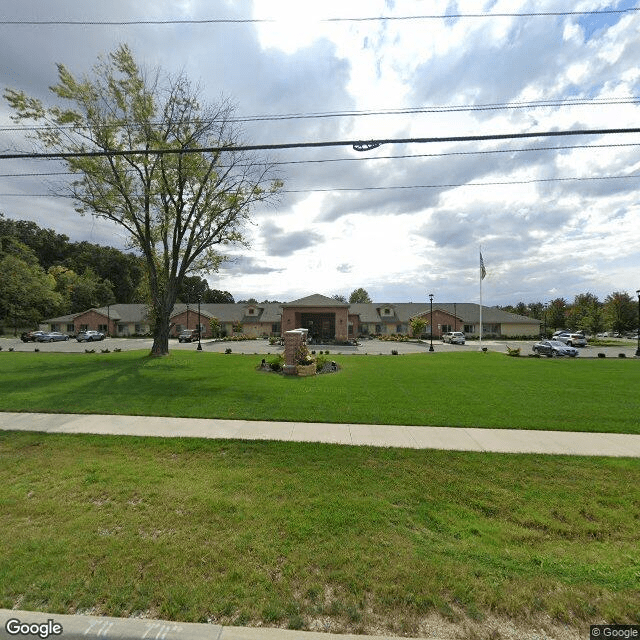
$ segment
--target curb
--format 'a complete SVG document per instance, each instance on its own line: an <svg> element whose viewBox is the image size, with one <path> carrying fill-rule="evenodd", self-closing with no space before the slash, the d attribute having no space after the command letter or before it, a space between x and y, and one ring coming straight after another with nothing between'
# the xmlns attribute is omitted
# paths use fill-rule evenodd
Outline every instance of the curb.
<svg viewBox="0 0 640 640"><path fill-rule="evenodd" d="M27 638L40 638L44 640L85 640L89 639L112 640L348 640L408 640L389 636L346 635L309 631L298 631L278 628L221 626L213 624L175 622L151 619L103 617L95 616L67 615L17 610L0 609L0 640L21 640Z"/></svg>

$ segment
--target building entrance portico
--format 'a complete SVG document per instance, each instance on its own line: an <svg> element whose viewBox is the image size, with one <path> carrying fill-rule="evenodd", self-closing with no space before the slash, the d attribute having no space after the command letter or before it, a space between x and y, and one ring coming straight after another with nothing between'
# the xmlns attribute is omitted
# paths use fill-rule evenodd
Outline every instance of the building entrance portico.
<svg viewBox="0 0 640 640"><path fill-rule="evenodd" d="M329 341L346 342L348 338L349 316L349 305L321 295L317 294L282 305L282 332L299 328L308 329L308 337L310 341Z"/></svg>
<svg viewBox="0 0 640 640"><path fill-rule="evenodd" d="M336 334L336 322L335 313L300 313L301 323L300 327L308 329L308 333L309 339L315 342L334 339Z"/></svg>

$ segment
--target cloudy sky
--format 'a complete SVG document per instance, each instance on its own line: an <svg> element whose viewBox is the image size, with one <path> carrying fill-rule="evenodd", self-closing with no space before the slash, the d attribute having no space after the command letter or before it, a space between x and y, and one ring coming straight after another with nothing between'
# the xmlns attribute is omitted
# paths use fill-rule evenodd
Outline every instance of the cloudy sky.
<svg viewBox="0 0 640 640"><path fill-rule="evenodd" d="M312 3L289 0L148 0L89 3L72 0L0 0L0 88L13 87L46 99L60 61L77 74L90 71L98 56L128 43L140 64L188 74L212 104L223 95L235 100L239 116L284 116L244 124L246 141L255 144L485 135L579 129L640 127L640 9L639 0L359 0ZM208 277L211 287L229 291L237 298L290 300L313 293L348 295L363 286L377 302L424 301L429 293L442 302L478 302L479 246L488 272L483 284L484 305L544 301L590 291L603 298L614 290L634 293L640 286L640 134L618 134L457 143L387 144L363 154L345 146L272 152L285 180L285 191L278 206L254 210L250 250L238 250L232 263ZM79 218L68 201L48 196L48 176L17 175L60 171L54 163L3 160L0 169L0 211L10 218L30 220L76 239L124 247L122 231L90 217ZM31 149L10 119L8 105L0 103L0 150ZM89 25L6 24L31 20L104 22L179 21L167 24ZM574 15L495 15L535 13ZM192 22L218 19L242 22Z"/></svg>

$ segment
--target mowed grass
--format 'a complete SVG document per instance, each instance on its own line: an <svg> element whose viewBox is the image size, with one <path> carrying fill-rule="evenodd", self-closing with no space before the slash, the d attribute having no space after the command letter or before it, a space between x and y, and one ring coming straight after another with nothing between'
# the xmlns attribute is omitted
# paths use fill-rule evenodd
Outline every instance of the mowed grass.
<svg viewBox="0 0 640 640"><path fill-rule="evenodd" d="M557 359L511 358L499 353L446 353L393 356L333 356L342 369L337 373L307 378L295 378L255 371L263 356L175 351L167 358L154 359L140 352L98 354L0 353L1 411L18 411L121 414L346 423L397 424L640 433L640 361L633 359Z"/></svg>
<svg viewBox="0 0 640 640"><path fill-rule="evenodd" d="M317 444L166 439L2 432L0 441L0 607L64 613L83 612L115 616L148 615L172 620L312 628L321 621L326 631L416 633L423 618L435 612L453 621L505 615L517 623L548 615L554 621L580 627L592 622L640 623L640 557L637 550L640 519L640 464L637 460L378 449Z"/></svg>

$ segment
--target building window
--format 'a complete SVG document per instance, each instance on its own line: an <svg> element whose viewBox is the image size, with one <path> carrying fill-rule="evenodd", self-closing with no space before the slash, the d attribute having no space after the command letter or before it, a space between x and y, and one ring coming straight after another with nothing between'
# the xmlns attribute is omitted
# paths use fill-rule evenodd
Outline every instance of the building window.
<svg viewBox="0 0 640 640"><path fill-rule="evenodd" d="M144 329L143 325L139 324L136 324L135 327L135 332L136 334L140 334L144 333Z"/></svg>
<svg viewBox="0 0 640 640"><path fill-rule="evenodd" d="M248 311L248 315L254 315L254 308L249 308Z"/></svg>
<svg viewBox="0 0 640 640"><path fill-rule="evenodd" d="M74 332L75 330L75 325L73 324L67 324L66 327L66 331L69 332Z"/></svg>
<svg viewBox="0 0 640 640"><path fill-rule="evenodd" d="M273 323L271 329L273 334L280 334L281 330L281 323Z"/></svg>
<svg viewBox="0 0 640 640"><path fill-rule="evenodd" d="M465 324L463 328L463 331L466 333L471 334L475 332L475 330L474 325L469 324Z"/></svg>
<svg viewBox="0 0 640 640"><path fill-rule="evenodd" d="M447 324L443 324L441 328L443 332L448 332L453 331L453 330L452 326Z"/></svg>
<svg viewBox="0 0 640 640"><path fill-rule="evenodd" d="M80 327L80 331L85 331L89 330L89 328L88 324L81 324Z"/></svg>
<svg viewBox="0 0 640 640"><path fill-rule="evenodd" d="M106 333L108 329L106 324L99 324L98 327L98 331L105 333Z"/></svg>

